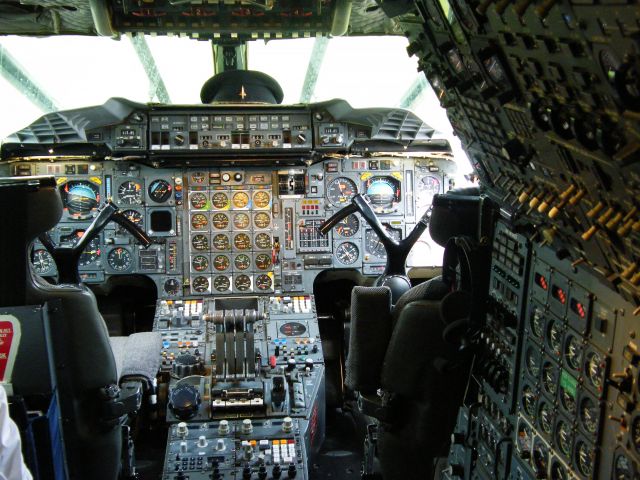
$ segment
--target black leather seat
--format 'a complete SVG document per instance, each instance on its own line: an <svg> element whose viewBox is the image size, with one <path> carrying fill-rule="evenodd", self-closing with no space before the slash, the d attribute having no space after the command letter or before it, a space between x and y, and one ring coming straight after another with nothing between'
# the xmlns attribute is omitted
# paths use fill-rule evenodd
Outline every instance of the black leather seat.
<svg viewBox="0 0 640 480"><path fill-rule="evenodd" d="M105 420L105 396L116 393L119 379L117 366L106 326L99 311L94 294L84 285L51 285L35 273L29 258L29 251L33 240L56 225L62 216L62 201L53 177L22 177L18 178L0 178L0 224L5 232L0 237L0 251L3 257L0 263L0 306L33 305L59 299L62 314L55 317L51 327L59 338L63 334L65 351L54 351L62 410L66 416L65 441L72 478L117 479L120 464L122 440L119 419ZM153 354L159 359L160 338ZM10 233L5 229L11 225Z"/></svg>

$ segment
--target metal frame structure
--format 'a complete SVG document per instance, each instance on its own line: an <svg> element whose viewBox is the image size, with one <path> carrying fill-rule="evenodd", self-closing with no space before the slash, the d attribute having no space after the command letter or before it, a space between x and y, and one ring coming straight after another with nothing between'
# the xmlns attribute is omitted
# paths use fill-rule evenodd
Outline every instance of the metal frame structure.
<svg viewBox="0 0 640 480"><path fill-rule="evenodd" d="M144 36L142 35L135 35L131 37L131 42L149 80L149 95L150 99L157 98L159 102L169 104L171 103L170 97L160 73L158 69L154 58Z"/></svg>

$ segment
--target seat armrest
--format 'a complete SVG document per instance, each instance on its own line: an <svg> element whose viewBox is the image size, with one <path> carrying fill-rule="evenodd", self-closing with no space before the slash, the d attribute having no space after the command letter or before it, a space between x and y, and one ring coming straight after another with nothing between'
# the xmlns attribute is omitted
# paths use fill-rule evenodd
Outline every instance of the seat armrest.
<svg viewBox="0 0 640 480"><path fill-rule="evenodd" d="M102 407L102 419L107 423L117 422L123 416L137 412L140 408L142 400L142 386L140 382L124 382L121 388L113 384L99 390L103 400Z"/></svg>

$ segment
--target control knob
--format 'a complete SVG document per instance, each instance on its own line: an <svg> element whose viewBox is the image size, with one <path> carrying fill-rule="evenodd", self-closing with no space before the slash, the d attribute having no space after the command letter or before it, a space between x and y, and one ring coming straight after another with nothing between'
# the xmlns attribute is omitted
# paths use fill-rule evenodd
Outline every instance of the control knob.
<svg viewBox="0 0 640 480"><path fill-rule="evenodd" d="M222 181L227 182L229 182L231 178L231 177L229 173L223 173L221 179L222 177Z"/></svg>
<svg viewBox="0 0 640 480"><path fill-rule="evenodd" d="M183 146L185 142L185 138L183 134L176 134L173 141L176 146Z"/></svg>
<svg viewBox="0 0 640 480"><path fill-rule="evenodd" d="M188 384L182 384L174 388L169 395L169 405L171 410L178 419L185 420L189 419L196 415L201 402L201 398L199 390L195 386Z"/></svg>
<svg viewBox="0 0 640 480"><path fill-rule="evenodd" d="M189 354L182 354L176 358L173 364L172 371L173 375L178 378L183 378L192 375L196 375L202 372L202 364L196 356Z"/></svg>
<svg viewBox="0 0 640 480"><path fill-rule="evenodd" d="M296 138L296 140L298 144L302 144L306 143L307 139L305 134L301 133L299 133Z"/></svg>

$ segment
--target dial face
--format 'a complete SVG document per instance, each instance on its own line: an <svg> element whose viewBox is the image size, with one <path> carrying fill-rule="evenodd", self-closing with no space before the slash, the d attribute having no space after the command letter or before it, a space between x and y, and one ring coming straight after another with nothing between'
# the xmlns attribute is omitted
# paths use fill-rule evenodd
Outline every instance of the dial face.
<svg viewBox="0 0 640 480"><path fill-rule="evenodd" d="M554 365L549 361L543 363L542 370L542 384L544 389L550 394L554 397L557 390L557 386L556 371Z"/></svg>
<svg viewBox="0 0 640 480"><path fill-rule="evenodd" d="M262 291L271 289L272 284L272 280L270 275L265 274L261 274L256 277L255 283L257 289Z"/></svg>
<svg viewBox="0 0 640 480"><path fill-rule="evenodd" d="M350 242L344 242L338 246L335 252L335 256L340 263L344 265L350 265L356 262L358 258L359 254L359 249L354 243Z"/></svg>
<svg viewBox="0 0 640 480"><path fill-rule="evenodd" d="M581 367L581 342L573 335L569 335L566 341L565 346L565 359L568 366L574 370L579 371Z"/></svg>
<svg viewBox="0 0 640 480"><path fill-rule="evenodd" d="M212 244L215 249L220 251L229 250L230 248L230 241L228 236L224 234L216 234L212 240Z"/></svg>
<svg viewBox="0 0 640 480"><path fill-rule="evenodd" d="M401 196L401 184L399 180L390 176L374 176L366 180L365 185L365 189L366 195L374 210L378 213L388 213L395 210L396 205L399 203Z"/></svg>
<svg viewBox="0 0 640 480"><path fill-rule="evenodd" d="M131 254L129 251L121 247L117 247L110 251L107 257L107 261L109 265L113 270L122 272L129 270L133 262Z"/></svg>
<svg viewBox="0 0 640 480"><path fill-rule="evenodd" d="M526 424L522 423L518 427L516 448L522 459L523 458L529 458L532 446L533 436L530 428Z"/></svg>
<svg viewBox="0 0 640 480"><path fill-rule="evenodd" d="M266 270L270 268L272 263L272 260L270 256L266 254L262 253L258 254L255 258L255 264L258 269L262 270Z"/></svg>
<svg viewBox="0 0 640 480"><path fill-rule="evenodd" d="M126 218L137 226L142 227L144 223L142 213L136 210L128 209L130 210L124 210L122 213ZM123 227L120 227L120 230L124 232L125 231Z"/></svg>
<svg viewBox="0 0 640 480"><path fill-rule="evenodd" d="M501 83L506 82L506 74L501 62L497 56L493 55L483 61L483 65L487 73L493 82L500 84Z"/></svg>
<svg viewBox="0 0 640 480"><path fill-rule="evenodd" d="M271 242L271 238L269 234L265 233L260 233L255 236L255 244L257 248L262 249L270 249L272 245Z"/></svg>
<svg viewBox="0 0 640 480"><path fill-rule="evenodd" d="M230 286L230 279L227 277L223 275L219 275L213 278L213 287L216 291L220 292L224 292L229 290Z"/></svg>
<svg viewBox="0 0 640 480"><path fill-rule="evenodd" d="M207 277L203 276L196 276L192 281L192 290L198 293L204 293L208 291L209 289L209 280Z"/></svg>
<svg viewBox="0 0 640 480"><path fill-rule="evenodd" d="M580 408L579 417L581 423L587 432L594 434L597 433L600 410L597 404L589 397L584 397L580 402Z"/></svg>
<svg viewBox="0 0 640 480"><path fill-rule="evenodd" d="M549 450L547 446L541 441L538 438L534 443L532 459L533 457L533 466L538 478L545 478L546 476L549 460Z"/></svg>
<svg viewBox="0 0 640 480"><path fill-rule="evenodd" d="M249 235L248 235L244 233L240 233L236 235L235 234L233 241L235 247L239 250L247 250L251 248L251 241Z"/></svg>
<svg viewBox="0 0 640 480"><path fill-rule="evenodd" d="M170 296L174 296L178 294L180 290L180 282L176 279L170 278L172 279L168 279L164 282L163 289L166 294Z"/></svg>
<svg viewBox="0 0 640 480"><path fill-rule="evenodd" d="M64 183L60 188L60 192L64 208L67 210L70 216L76 219L85 219L90 217L92 212L96 210L100 201L100 193L98 187L94 184L88 181L80 180L75 180Z"/></svg>
<svg viewBox="0 0 640 480"><path fill-rule="evenodd" d="M89 243L81 255L78 262L78 266L89 266L101 257L101 253L99 238L95 238L89 242ZM84 230L76 230L76 231L68 235L60 237L60 244L76 245L84 233Z"/></svg>
<svg viewBox="0 0 640 480"><path fill-rule="evenodd" d="M269 206L270 200L270 196L268 192L264 191L256 191L253 196L253 204L254 208L265 208Z"/></svg>
<svg viewBox="0 0 640 480"><path fill-rule="evenodd" d="M547 338L548 344L552 352L559 356L562 352L562 336L561 325L557 322L553 320L549 322L547 329Z"/></svg>
<svg viewBox="0 0 640 480"><path fill-rule="evenodd" d="M224 271L228 269L230 265L230 260L228 256L224 255L218 255L214 257L213 265L214 267L217 271Z"/></svg>
<svg viewBox="0 0 640 480"><path fill-rule="evenodd" d="M417 186L418 196L417 194L418 209L421 210L428 208L433 202L433 196L442 192L442 185L441 180L439 177L432 175L426 175L420 179Z"/></svg>
<svg viewBox="0 0 640 480"><path fill-rule="evenodd" d="M200 213L196 213L191 216L191 223L192 229L197 230L206 230L208 226L208 217L204 214Z"/></svg>
<svg viewBox="0 0 640 480"><path fill-rule="evenodd" d="M234 261L234 265L236 269L241 270L245 270L249 268L251 264L251 260L249 256L245 254L240 254L235 257Z"/></svg>
<svg viewBox="0 0 640 480"><path fill-rule="evenodd" d="M46 249L35 249L31 255L31 262L33 266L35 271L38 275L45 276L51 273L55 270L55 263L53 258Z"/></svg>
<svg viewBox="0 0 640 480"><path fill-rule="evenodd" d="M568 424L561 420L557 425L556 438L557 443L560 450L566 457L570 457L571 453L572 441L571 434L571 430Z"/></svg>
<svg viewBox="0 0 640 480"><path fill-rule="evenodd" d="M327 186L327 199L332 206L337 207L342 207L352 199L357 193L357 188L355 182L348 178L344 177L339 177L332 180Z"/></svg>
<svg viewBox="0 0 640 480"><path fill-rule="evenodd" d="M576 408L576 401L575 396L565 389L561 387L560 392L560 403L565 411L571 415L575 414Z"/></svg>
<svg viewBox="0 0 640 480"><path fill-rule="evenodd" d="M551 408L546 401L542 401L539 408L539 423L542 430L543 431L548 434L552 433L553 423L553 413Z"/></svg>
<svg viewBox="0 0 640 480"><path fill-rule="evenodd" d="M206 194L199 192L195 192L190 195L190 204L193 209L199 209L197 210L206 209L208 201Z"/></svg>
<svg viewBox="0 0 640 480"><path fill-rule="evenodd" d="M640 453L640 416L636 416L632 422L630 430L630 435L631 441L636 451Z"/></svg>
<svg viewBox="0 0 640 480"><path fill-rule="evenodd" d="M336 224L334 228L337 234L342 237L347 238L351 237L357 233L360 227L360 223L358 218L355 214L351 214Z"/></svg>
<svg viewBox="0 0 640 480"><path fill-rule="evenodd" d="M464 64L457 49L450 49L446 55L449 63L455 72L458 74L462 73L464 70Z"/></svg>
<svg viewBox="0 0 640 480"><path fill-rule="evenodd" d="M222 213L214 213L211 218L211 222L214 228L219 230L227 228L229 224L229 218L226 214Z"/></svg>
<svg viewBox="0 0 640 480"><path fill-rule="evenodd" d="M622 454L618 454L615 460L614 465L614 473L613 478L616 480L634 480L637 478L635 474L635 468L632 462L626 455Z"/></svg>
<svg viewBox="0 0 640 480"><path fill-rule="evenodd" d="M575 455L575 461L577 465L579 471L585 476L589 477L593 474L593 470L594 452L592 448L587 445L584 441L579 441L576 448Z"/></svg>
<svg viewBox="0 0 640 480"><path fill-rule="evenodd" d="M165 180L161 179L157 179L152 181L148 188L148 192L149 196L154 202L159 203L163 203L167 201L170 197L172 192L172 188L170 184Z"/></svg>
<svg viewBox="0 0 640 480"><path fill-rule="evenodd" d="M594 352L590 352L586 358L586 370L587 378L590 384L597 389L600 390L602 387L604 372L604 362L602 358L598 353Z"/></svg>
<svg viewBox="0 0 640 480"><path fill-rule="evenodd" d="M197 272L202 272L206 270L209 266L209 260L207 256L201 255L197 255L192 257L191 261L192 269Z"/></svg>
<svg viewBox="0 0 640 480"><path fill-rule="evenodd" d="M254 224L256 228L265 229L263 228L268 228L271 222L271 219L268 213L262 212L260 212L254 215Z"/></svg>
<svg viewBox="0 0 640 480"><path fill-rule="evenodd" d="M189 180L189 184L192 185L200 185L204 184L207 177L205 173L203 172L194 172L190 174Z"/></svg>
<svg viewBox="0 0 640 480"><path fill-rule="evenodd" d="M252 278L247 275L243 274L236 276L234 280L234 285L237 291L246 291L250 290L251 286L251 279Z"/></svg>
<svg viewBox="0 0 640 480"><path fill-rule="evenodd" d="M129 205L138 205L142 204L143 197L142 196L142 186L139 182L130 180L122 183L118 188L118 198L120 204Z"/></svg>
<svg viewBox="0 0 640 480"><path fill-rule="evenodd" d="M212 195L212 203L215 209L222 210L229 208L229 199L226 193L221 192L217 192Z"/></svg>
<svg viewBox="0 0 640 480"><path fill-rule="evenodd" d="M209 241L208 237L202 234L197 234L192 237L191 244L194 249L198 251L209 251Z"/></svg>
<svg viewBox="0 0 640 480"><path fill-rule="evenodd" d="M522 391L522 405L525 412L531 417L535 417L535 403L537 398L535 394L529 385L526 385Z"/></svg>
<svg viewBox="0 0 640 480"><path fill-rule="evenodd" d="M560 462L556 461L555 460L552 464L550 472L551 474L551 480L567 480L567 475L566 471L564 467Z"/></svg>
<svg viewBox="0 0 640 480"><path fill-rule="evenodd" d="M542 310L536 307L534 307L531 317L530 321L531 329L532 333L537 337L541 339L544 335L544 318Z"/></svg>
<svg viewBox="0 0 640 480"><path fill-rule="evenodd" d="M365 247L366 253L373 255L379 258L386 258L386 251L383 244L380 240L376 233L371 229L366 229L365 234ZM397 229L392 228L388 225L384 225L387 231L391 236L394 240L400 240L401 236L401 231Z"/></svg>
<svg viewBox="0 0 640 480"><path fill-rule="evenodd" d="M525 358L526 367L529 374L535 378L537 378L540 372L540 360L539 351L535 348L533 346L529 346L526 351Z"/></svg>
<svg viewBox="0 0 640 480"><path fill-rule="evenodd" d="M232 201L234 208L243 209L241 208L246 208L249 203L249 195L245 192L237 192L232 196Z"/></svg>
<svg viewBox="0 0 640 480"><path fill-rule="evenodd" d="M240 229L245 229L249 227L250 221L249 215L245 213L238 213L233 215L233 223L235 228Z"/></svg>

